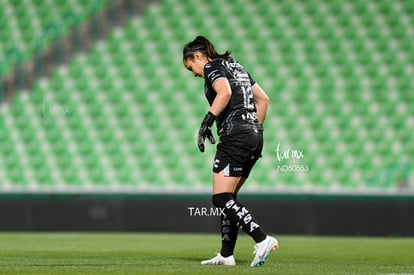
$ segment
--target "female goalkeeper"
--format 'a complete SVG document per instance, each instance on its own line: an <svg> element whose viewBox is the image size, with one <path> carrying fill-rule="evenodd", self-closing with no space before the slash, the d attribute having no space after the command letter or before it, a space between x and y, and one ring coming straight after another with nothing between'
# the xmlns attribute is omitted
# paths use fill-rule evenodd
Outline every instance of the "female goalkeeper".
<svg viewBox="0 0 414 275"><path fill-rule="evenodd" d="M206 137L213 145L215 141L211 131L211 127L215 121L219 140L213 166L213 192L212 201L215 206L225 210L221 218L221 226L222 244L221 251L214 258L200 262L203 264L216 265L235 265L233 254L237 238L239 227L254 239L256 243L254 252L255 256L250 265L256 267L264 264L270 253L279 247L278 241L274 238L265 234L248 209L237 200L238 191L248 177L252 168L261 155L263 144L263 123L266 116L268 105L268 96L243 67L232 58L228 50L223 54L217 53L213 44L206 37L198 36L192 41L185 45L183 51L183 62L185 67L197 77L205 78L205 95L209 103L210 107L201 124L198 135L198 149L204 153L204 144Z"/></svg>

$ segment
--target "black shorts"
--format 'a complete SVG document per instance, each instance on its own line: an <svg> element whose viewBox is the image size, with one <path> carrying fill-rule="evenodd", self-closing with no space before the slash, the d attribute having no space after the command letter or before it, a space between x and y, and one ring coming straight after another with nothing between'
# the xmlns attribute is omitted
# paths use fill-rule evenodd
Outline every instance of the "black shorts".
<svg viewBox="0 0 414 275"><path fill-rule="evenodd" d="M217 146L217 150L213 165L213 172L218 173L224 170L224 175L231 177L241 177L248 178L252 168L261 155L263 147L263 129L252 129L251 131L229 136L220 137L220 141Z"/></svg>

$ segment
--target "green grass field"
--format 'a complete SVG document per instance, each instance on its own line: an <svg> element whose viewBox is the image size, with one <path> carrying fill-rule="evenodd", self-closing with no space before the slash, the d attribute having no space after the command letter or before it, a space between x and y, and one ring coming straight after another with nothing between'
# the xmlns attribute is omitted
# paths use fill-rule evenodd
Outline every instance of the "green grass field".
<svg viewBox="0 0 414 275"><path fill-rule="evenodd" d="M247 235L240 234L235 254L237 266L233 267L200 265L200 260L212 257L218 250L220 243L218 235L204 234L146 234L124 233L0 233L0 274L181 274L314 274L414 274L414 238L360 238L277 236L281 245L279 251L272 253L265 265L258 268L249 267L253 254L253 242Z"/></svg>

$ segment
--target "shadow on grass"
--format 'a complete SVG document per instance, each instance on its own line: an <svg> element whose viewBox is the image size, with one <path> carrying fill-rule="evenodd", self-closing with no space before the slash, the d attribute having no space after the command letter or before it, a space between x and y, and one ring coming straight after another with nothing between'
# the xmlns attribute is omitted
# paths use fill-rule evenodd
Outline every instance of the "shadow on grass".
<svg viewBox="0 0 414 275"><path fill-rule="evenodd" d="M201 261L208 259L208 257L203 258L199 257L169 257L169 259L173 259L188 263L190 263L195 264L193 263L200 264L201 266ZM246 259L241 259L237 260L236 258L236 265L243 265L250 264L250 261Z"/></svg>

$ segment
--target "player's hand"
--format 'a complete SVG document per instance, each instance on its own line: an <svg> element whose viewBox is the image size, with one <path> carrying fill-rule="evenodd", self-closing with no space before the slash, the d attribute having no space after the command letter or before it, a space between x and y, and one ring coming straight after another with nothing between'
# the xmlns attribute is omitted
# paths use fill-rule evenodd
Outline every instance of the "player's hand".
<svg viewBox="0 0 414 275"><path fill-rule="evenodd" d="M215 139L211 131L211 127L213 124L216 118L211 112L208 112L204 118L201 124L198 135L198 147L201 152L204 152L205 148L204 143L206 138L209 140L211 144L215 144Z"/></svg>

